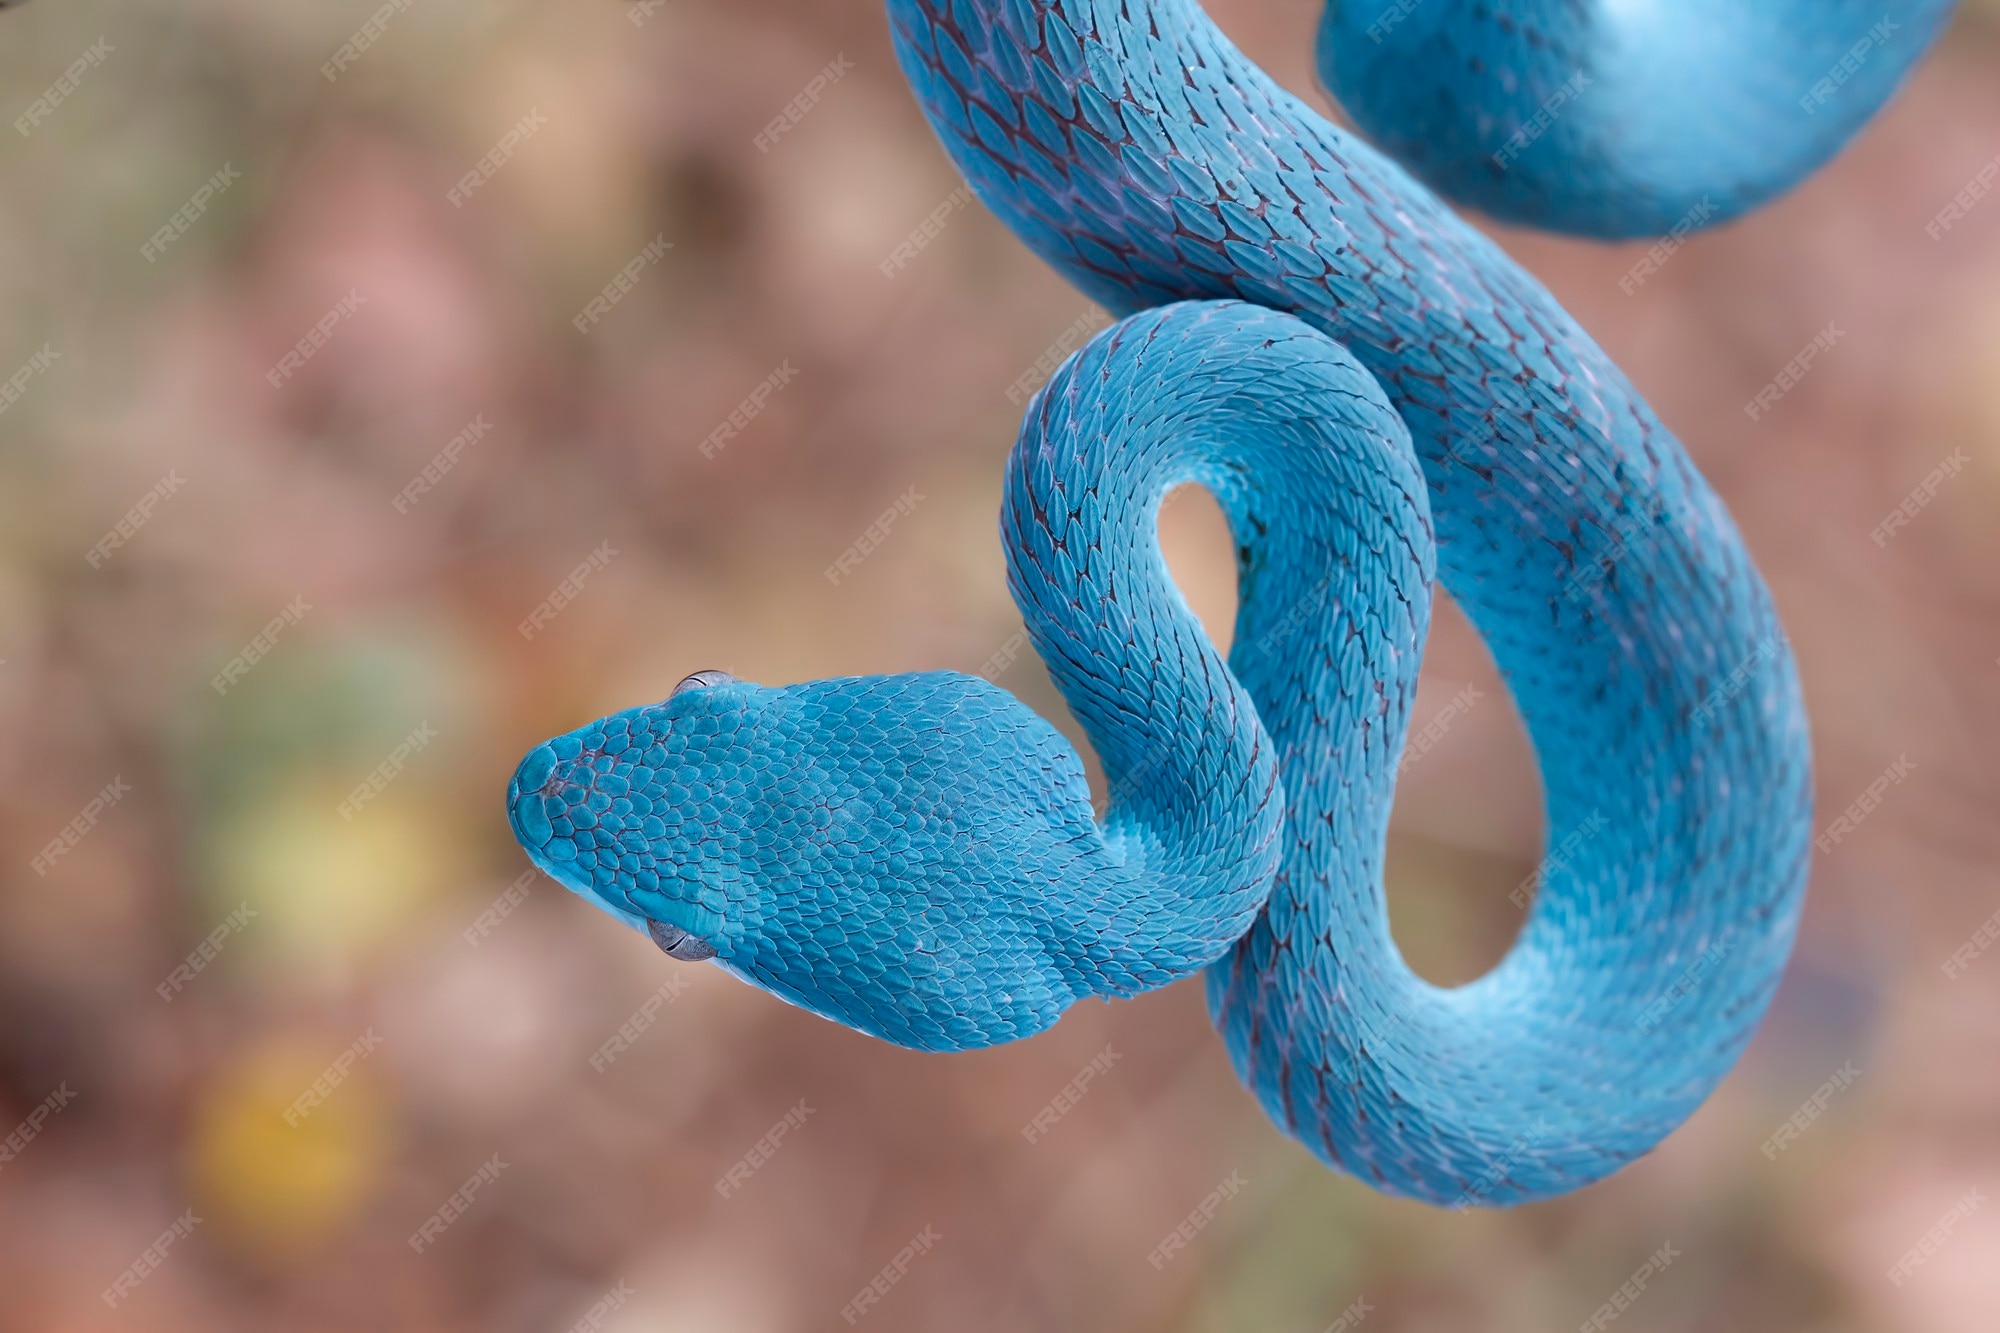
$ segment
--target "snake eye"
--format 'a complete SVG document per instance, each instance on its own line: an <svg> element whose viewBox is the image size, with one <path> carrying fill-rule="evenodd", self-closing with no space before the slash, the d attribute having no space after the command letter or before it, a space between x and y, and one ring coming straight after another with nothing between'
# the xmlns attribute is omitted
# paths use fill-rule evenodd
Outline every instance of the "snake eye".
<svg viewBox="0 0 2000 1333"><path fill-rule="evenodd" d="M648 919L647 930L650 937L667 955L678 960L694 962L707 960L716 956L716 950L701 940L669 924Z"/></svg>
<svg viewBox="0 0 2000 1333"><path fill-rule="evenodd" d="M733 683L738 683L738 679L728 672L717 670L706 670L693 673L682 680L674 689L670 697L676 696L691 689L704 688Z"/></svg>

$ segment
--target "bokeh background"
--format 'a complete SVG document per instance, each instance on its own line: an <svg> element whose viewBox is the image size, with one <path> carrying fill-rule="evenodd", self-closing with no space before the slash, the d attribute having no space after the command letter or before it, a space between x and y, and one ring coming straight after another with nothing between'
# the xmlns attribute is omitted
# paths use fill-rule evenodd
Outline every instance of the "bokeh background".
<svg viewBox="0 0 2000 1333"><path fill-rule="evenodd" d="M999 472L1020 412L1008 392L1094 311L974 203L891 276L880 266L960 185L897 75L878 5L797 0L396 0L348 65L325 72L379 6L217 0L40 1L0 13L0 112L11 122L82 61L58 104L0 132L0 381L25 368L0 424L0 1136L0 1329L773 1330L848 1328L842 1310L927 1227L936 1239L857 1327L990 1330L1516 1330L1578 1328L1663 1245L1675 1256L1615 1320L1618 1330L1992 1330L2000 1303L2000 1208L1960 1202L2000 1188L2000 949L1948 975L1945 964L2000 907L2000 379L2000 201L1933 237L1925 226L2000 150L2000 4L1973 3L1900 99L1841 160L1777 207L1690 243L1630 295L1618 284L1644 250L1498 233L1628 369L1736 513L1791 629L1814 719L1822 824L1900 760L1908 774L1816 868L1801 947L1769 1024L1722 1091L1652 1157L1576 1197L1508 1213L1447 1213L1374 1195L1281 1137L1231 1076L1194 983L1123 1004L1085 1004L1040 1039L980 1054L926 1058L854 1035L656 949L529 870L506 829L501 789L529 745L714 666L763 682L922 668L982 670L1075 733L1018 630L995 533ZM1390 866L1397 938L1434 980L1471 978L1505 950L1542 837L1533 760L1476 639L1449 613L1435 631L1417 723L1482 690L1401 783ZM1166 508L1164 538L1191 600L1224 637L1234 594L1221 518L1198 492ZM1258 61L1321 105L1308 64L1314 0L1212 0L1215 17ZM1743 405L1831 321L1842 337L1762 420ZM1147 1255L1233 1173L1243 1181L1185 1252L1157 1269ZM1957 450L1965 460L1886 547L1870 531ZM1036 1142L1023 1127L1108 1046L1116 1059ZM841 75L768 151L754 139L817 74ZM836 584L823 571L913 489L885 540ZM469 199L447 195L525 117L534 128ZM417 1253L409 1239L492 1159L487 1184ZM582 564L590 574L539 634L517 629ZM1831 1079L1811 1127L1774 1155L1759 1149ZM789 1112L794 1126L745 1181L724 1179ZM638 258L628 293L579 332L587 303ZM206 181L225 183L183 230L146 249ZM1963 1216L1899 1284L1889 1270L1955 1212ZM703 444L773 377L783 381L718 449ZM357 811L349 799L415 733L392 779ZM395 501L462 434L476 435L400 510ZM630 1049L591 1063L625 1024Z"/></svg>

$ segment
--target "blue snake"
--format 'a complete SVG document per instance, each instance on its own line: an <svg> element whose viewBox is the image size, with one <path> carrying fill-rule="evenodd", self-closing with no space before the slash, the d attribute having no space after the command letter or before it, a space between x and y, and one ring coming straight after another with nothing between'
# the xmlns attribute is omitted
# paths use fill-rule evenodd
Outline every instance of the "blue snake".
<svg viewBox="0 0 2000 1333"><path fill-rule="evenodd" d="M619 712L534 748L507 793L512 829L542 870L684 961L708 960L790 1002L908 1048L964 1051L1041 1033L1080 997L1126 997L1199 974L1234 1069L1277 1123L1324 1161L1384 1191L1447 1205L1508 1205L1577 1189L1648 1151L1698 1106L1741 1053L1777 986L1803 905L1811 822L1809 739L1794 663L1768 594L1723 506L1627 379L1543 287L1415 180L1497 215L1581 234L1655 234L1721 221L1789 187L1826 159L1892 92L1950 15L1941 0L1560 0L1332 0L1317 45L1324 78L1361 128L1410 167L1329 123L1246 61L1191 0L889 0L896 53L932 124L974 190L1033 250L1121 317L1075 354L1033 400L1007 465L1001 521L1009 583L1033 643L1101 760L1111 800L1100 822L1079 756L1050 724L985 679L937 671L767 687L699 671L663 701ZM1471 984L1441 989L1411 971L1390 936L1382 886L1386 828L1438 577L1483 633L1535 744L1550 847L1524 928L1501 963ZM1188 481L1216 495L1236 544L1240 609L1226 662L1168 577L1156 536L1160 500Z"/></svg>

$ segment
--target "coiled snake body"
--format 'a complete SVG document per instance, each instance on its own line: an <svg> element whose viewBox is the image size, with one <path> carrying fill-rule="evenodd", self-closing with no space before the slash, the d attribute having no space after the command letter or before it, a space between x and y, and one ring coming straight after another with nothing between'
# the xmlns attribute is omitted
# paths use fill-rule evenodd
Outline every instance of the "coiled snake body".
<svg viewBox="0 0 2000 1333"><path fill-rule="evenodd" d="M1384 1190L1444 1204L1509 1204L1578 1188L1648 1150L1688 1115L1732 1065L1765 1010L1793 941L1810 853L1808 737L1793 662L1765 589L1719 501L1629 382L1540 285L1397 166L1272 84L1187 0L890 0L898 56L940 136L975 190L1034 250L1123 318L1077 353L1034 400L1008 466L1001 524L1011 585L1033 642L1103 761L1112 803L1097 823L1079 757L1053 728L992 684L948 671L766 688L703 672L663 702L615 714L534 749L508 792L515 832L544 870L683 958L704 958L814 1011L909 1047L964 1050L1038 1033L1080 996L1126 996L1200 972L1234 1067L1273 1118L1324 1160ZM1582 233L1662 232L1687 215L1703 166L1704 117L1630 73L1649 24L1667 61L1685 55L1701 17L1629 0L1334 1L1321 30L1324 71L1380 141L1423 143L1426 180L1494 211ZM1381 888L1385 832L1438 575L1491 647L1540 757L1550 855L1520 939L1489 975L1449 990L1415 976L1391 940ZM1880 5L1733 2L1702 39L1745 54L1735 73L1797 88L1743 92L1710 165L1710 222L1786 187L1823 159L1885 98L1940 25L1948 4L1915 0L1814 109L1816 78L1869 33ZM1239 551L1239 615L1226 665L1166 575L1153 518L1166 491L1191 480L1217 495Z"/></svg>

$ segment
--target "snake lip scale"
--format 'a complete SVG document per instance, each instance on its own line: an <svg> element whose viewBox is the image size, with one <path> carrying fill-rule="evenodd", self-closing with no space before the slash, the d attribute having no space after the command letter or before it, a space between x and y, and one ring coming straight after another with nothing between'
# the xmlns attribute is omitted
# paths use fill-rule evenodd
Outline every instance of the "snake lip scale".
<svg viewBox="0 0 2000 1333"><path fill-rule="evenodd" d="M1756 1030L1791 952L1810 860L1810 751L1796 668L1769 594L1721 502L1630 382L1542 286L1432 192L1514 221L1598 237L1680 233L1731 218L1790 188L1838 150L1892 93L1950 16L1949 0L1695 0L1677 7L1618 0L1332 0L1318 31L1321 75L1373 144L1335 127L1245 59L1191 0L888 0L897 57L935 131L972 189L1029 247L1119 318L1074 354L1031 402L1005 470L1000 526L1010 586L1033 644L1102 762L1111 800L1098 820L1078 753L1044 720L988 681L949 671L765 685L700 671L660 702L615 713L533 748L508 786L509 822L537 866L680 961L707 961L811 1011L912 1049L963 1051L1037 1034L1081 997L1126 997L1199 974L1232 1067L1273 1119L1323 1161L1385 1191L1451 1207L1510 1205L1578 1189L1651 1149L1709 1096ZM1436 585L1443 583L1483 634L1535 746L1550 846L1520 936L1496 968L1470 984L1441 989L1412 973L1391 938L1381 884L1385 841ZM1167 575L1155 521L1164 495L1192 481L1217 497L1237 550L1238 614L1225 661Z"/></svg>

